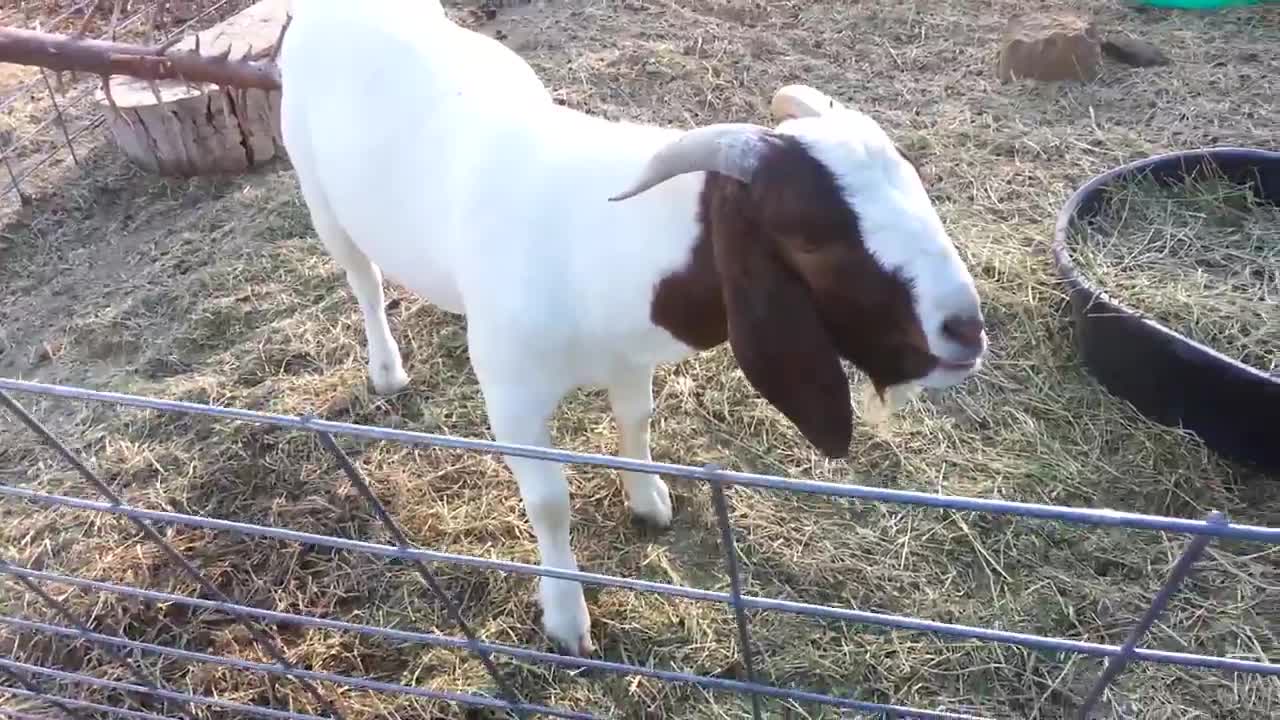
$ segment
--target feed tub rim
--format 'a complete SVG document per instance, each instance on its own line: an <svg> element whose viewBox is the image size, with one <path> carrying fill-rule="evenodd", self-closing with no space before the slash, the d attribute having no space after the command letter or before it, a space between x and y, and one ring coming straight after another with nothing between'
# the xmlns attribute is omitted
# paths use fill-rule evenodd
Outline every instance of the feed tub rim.
<svg viewBox="0 0 1280 720"><path fill-rule="evenodd" d="M1215 166L1236 180L1249 179L1266 201L1280 205L1280 152L1253 147L1219 146L1154 154L1097 174L1075 190L1061 208L1056 219L1051 246L1052 258L1058 279L1065 285L1070 304L1075 347L1087 372L1113 394L1130 402L1144 415L1159 423L1194 431L1207 446L1228 458L1261 468L1280 478L1280 377L1230 357L1212 347L1177 332L1107 292L1077 268L1071 255L1070 236L1072 229L1101 209L1106 189L1149 173L1159 182L1170 183L1190 176L1202 167Z"/></svg>

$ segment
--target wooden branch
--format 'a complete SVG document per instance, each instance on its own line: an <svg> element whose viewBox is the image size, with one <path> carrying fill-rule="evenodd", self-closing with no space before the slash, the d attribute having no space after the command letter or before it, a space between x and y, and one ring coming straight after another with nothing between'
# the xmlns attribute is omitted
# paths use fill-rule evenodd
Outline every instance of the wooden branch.
<svg viewBox="0 0 1280 720"><path fill-rule="evenodd" d="M254 88L269 91L281 89L278 68L272 63L255 61L249 58L231 60L227 54L204 56L193 50L173 50L160 46L149 46L88 39L9 27L0 27L0 62L40 67L56 71L80 72L105 76L125 75L151 81L173 79L241 88Z"/></svg>

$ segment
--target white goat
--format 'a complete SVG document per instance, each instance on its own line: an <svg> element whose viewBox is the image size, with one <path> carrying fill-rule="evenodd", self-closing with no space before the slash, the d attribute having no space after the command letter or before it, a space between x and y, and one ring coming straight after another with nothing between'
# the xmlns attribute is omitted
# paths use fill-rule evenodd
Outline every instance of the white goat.
<svg viewBox="0 0 1280 720"><path fill-rule="evenodd" d="M878 392L956 384L978 368L987 345L977 291L910 163L875 121L806 86L787 86L774 96L775 129L744 123L717 124L688 131L609 121L558 106L530 67L505 45L451 23L435 0L298 0L281 52L283 137L317 234L343 269L364 316L371 383L380 394L400 391L409 382L384 312L382 272L442 309L466 315L470 360L482 389L493 434L501 442L549 446L548 421L566 392L586 385L606 388L620 433L620 455L648 460L652 370L728 340L748 381L826 455L844 456L851 440L852 409L842 356L867 373ZM545 565L571 570L569 489L559 464L508 457ZM592 652L588 612L579 583L543 577L540 587L544 629L562 649L579 655ZM665 482L652 474L622 473L629 508L636 516L663 528L672 521L672 503Z"/></svg>

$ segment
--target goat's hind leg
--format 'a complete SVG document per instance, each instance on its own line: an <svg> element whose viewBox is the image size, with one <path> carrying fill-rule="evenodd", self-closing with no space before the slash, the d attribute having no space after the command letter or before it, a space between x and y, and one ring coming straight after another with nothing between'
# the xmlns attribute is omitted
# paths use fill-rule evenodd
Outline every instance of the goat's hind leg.
<svg viewBox="0 0 1280 720"><path fill-rule="evenodd" d="M303 184L303 191L315 230L330 254L344 270L349 284L362 312L367 346L369 376L375 391L383 395L394 394L409 385L409 378L404 369L398 346L391 333L385 311L385 301L381 270L352 241L347 233L333 216L323 196L318 193L307 193Z"/></svg>
<svg viewBox="0 0 1280 720"><path fill-rule="evenodd" d="M650 421L653 409L652 388L652 368L632 368L615 379L608 389L609 398L619 433L619 454L624 457L646 461L650 461ZM672 503L668 487L662 479L651 473L622 471L622 480L629 507L634 517L645 524L658 529L668 528L672 519Z"/></svg>

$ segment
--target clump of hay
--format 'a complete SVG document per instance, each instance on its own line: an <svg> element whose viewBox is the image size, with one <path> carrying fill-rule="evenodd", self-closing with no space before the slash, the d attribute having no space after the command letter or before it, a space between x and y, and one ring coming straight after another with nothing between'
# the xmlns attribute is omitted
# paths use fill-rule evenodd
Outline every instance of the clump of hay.
<svg viewBox="0 0 1280 720"><path fill-rule="evenodd" d="M861 421L879 430L885 430L890 419L902 410L921 393L922 388L916 384L892 386L884 389L883 393L877 392L873 384L867 382L862 385L862 391L859 417Z"/></svg>
<svg viewBox="0 0 1280 720"><path fill-rule="evenodd" d="M1275 307L1280 298L1280 207L1261 201L1252 185L1232 181L1218 172L1207 172L1172 185L1160 185L1149 175L1111 188L1097 217L1081 226L1074 251L1079 268L1110 296L1180 333L1240 361L1274 373L1280 364L1280 316Z"/></svg>

